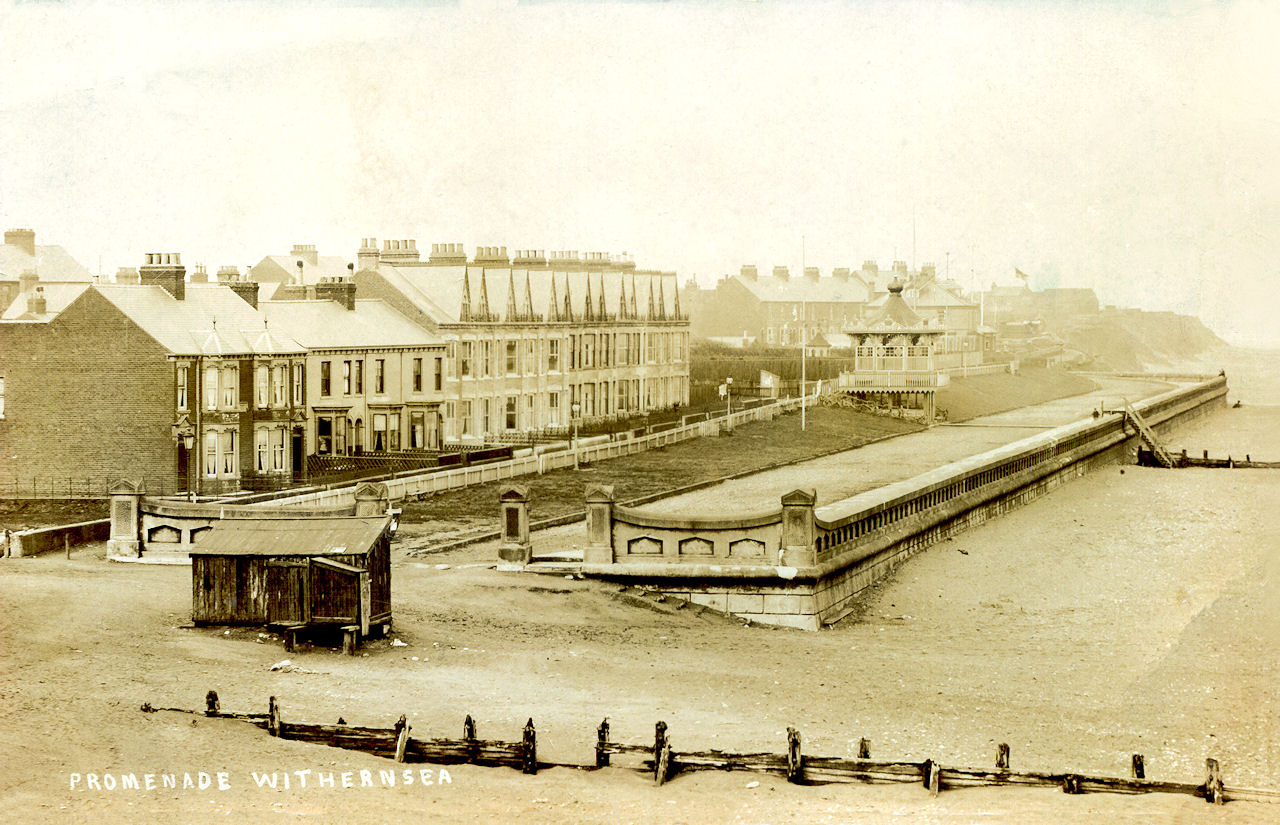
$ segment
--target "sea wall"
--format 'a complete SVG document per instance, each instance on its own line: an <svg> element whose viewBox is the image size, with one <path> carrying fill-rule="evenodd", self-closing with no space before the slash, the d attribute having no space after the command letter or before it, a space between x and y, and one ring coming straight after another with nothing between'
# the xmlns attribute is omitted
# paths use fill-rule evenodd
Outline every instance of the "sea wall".
<svg viewBox="0 0 1280 825"><path fill-rule="evenodd" d="M1037 498L1100 465L1136 461L1138 432L1123 410L1106 413L1046 431L898 482L815 509L813 492L798 490L783 496L780 509L745 518L656 517L613 505L611 497L595 490L588 503L588 539L582 571L588 575L650 587L675 597L771 624L814 630L849 614L858 593L931 544ZM1146 399L1133 407L1156 431L1225 406L1226 380L1222 376Z"/></svg>

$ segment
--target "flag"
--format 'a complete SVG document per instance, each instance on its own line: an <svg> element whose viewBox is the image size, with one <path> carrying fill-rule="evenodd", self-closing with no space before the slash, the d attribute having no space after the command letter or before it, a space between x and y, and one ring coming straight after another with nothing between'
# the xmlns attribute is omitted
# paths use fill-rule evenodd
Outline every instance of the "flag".
<svg viewBox="0 0 1280 825"><path fill-rule="evenodd" d="M1028 280L1029 276L1025 273L1015 267L1015 273L1017 277L1025 282Z"/></svg>

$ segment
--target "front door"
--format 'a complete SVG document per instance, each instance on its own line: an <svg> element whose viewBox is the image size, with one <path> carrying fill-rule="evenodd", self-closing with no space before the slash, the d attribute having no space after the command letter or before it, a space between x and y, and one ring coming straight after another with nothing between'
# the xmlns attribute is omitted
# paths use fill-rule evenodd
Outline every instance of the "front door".
<svg viewBox="0 0 1280 825"><path fill-rule="evenodd" d="M293 479L296 481L302 480L304 476L304 459L303 436L301 430L294 430L292 437L292 469Z"/></svg>

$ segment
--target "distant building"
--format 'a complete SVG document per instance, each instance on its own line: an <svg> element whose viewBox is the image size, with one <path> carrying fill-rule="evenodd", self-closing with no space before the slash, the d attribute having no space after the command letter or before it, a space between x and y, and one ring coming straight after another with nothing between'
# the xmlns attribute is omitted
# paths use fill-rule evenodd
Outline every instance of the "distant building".
<svg viewBox="0 0 1280 825"><path fill-rule="evenodd" d="M449 441L497 440L542 432L565 432L575 415L583 422L631 415L688 402L688 315L682 311L676 273L639 270L630 259L616 259L604 253L519 251L510 259L505 247L480 247L470 262L461 244L434 244L427 260L421 260L414 240L387 240L380 251L375 239L366 239L360 250L354 280L361 295L382 300L447 342L444 379L444 438Z"/></svg>
<svg viewBox="0 0 1280 825"><path fill-rule="evenodd" d="M20 293L29 295L37 284L66 283L89 283L94 280L93 275L69 255L63 247L55 245L35 245L35 231L29 229L11 229L4 232L4 243L0 247L0 312L7 308Z"/></svg>
<svg viewBox="0 0 1280 825"><path fill-rule="evenodd" d="M303 297L295 287L317 284L327 279L338 278L351 275L351 265L339 256L321 256L313 244L294 244L289 255L268 255L248 271L249 278L260 285L260 300L278 299L289 300Z"/></svg>
<svg viewBox="0 0 1280 825"><path fill-rule="evenodd" d="M786 266L775 266L770 275L760 275L755 265L744 265L738 275L726 277L716 284L715 290L702 298L692 322L695 333L702 338L751 338L766 346L792 346L800 344L802 327L807 328L809 335L842 332L845 326L860 320L864 306L873 296L872 288L860 275L847 269L836 269L830 277L821 277L817 268L810 267L799 277L793 277Z"/></svg>
<svg viewBox="0 0 1280 825"><path fill-rule="evenodd" d="M738 275L722 279L713 290L701 295L692 321L695 335L714 340L751 339L764 346L792 346L821 337L830 352L848 348L847 329L880 312L888 299L891 285L903 286L901 298L912 310L946 330L936 349L941 361L962 359L961 353L975 353L974 362L981 358L980 308L962 294L957 284L939 278L933 264L923 264L917 272L909 269L905 261L895 261L890 269L882 269L870 259L857 270L837 267L828 278L821 275L817 267L807 267L801 277L793 277L787 266L774 266L771 275L761 275L754 265L743 266Z"/></svg>
<svg viewBox="0 0 1280 825"><path fill-rule="evenodd" d="M307 413L308 444L316 455L388 454L439 449L442 441L441 408L446 347L443 339L412 322L382 301L355 298L355 284L341 276L317 283L311 300L263 301L258 307L274 329L283 330L307 350L305 402Z"/></svg>
<svg viewBox="0 0 1280 825"><path fill-rule="evenodd" d="M186 271L176 253L148 254L137 284L47 284L19 297L0 317L0 489L61 495L63 488L99 493L119 478L143 479L150 493L198 492L207 493L284 484L305 474L304 350L291 338L269 327L265 317L227 287L186 282Z"/></svg>

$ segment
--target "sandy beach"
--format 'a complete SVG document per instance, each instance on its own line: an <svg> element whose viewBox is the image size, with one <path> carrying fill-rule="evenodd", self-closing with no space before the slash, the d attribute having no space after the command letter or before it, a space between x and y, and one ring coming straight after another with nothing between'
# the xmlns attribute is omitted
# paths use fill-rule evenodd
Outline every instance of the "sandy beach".
<svg viewBox="0 0 1280 825"><path fill-rule="evenodd" d="M871 739L873 756L993 765L996 742L1010 743L1014 767L1126 775L1131 752L1144 753L1149 778L1199 782L1206 756L1221 760L1228 786L1280 788L1280 720L1275 686L1280 679L1280 524L1280 474L1270 471L1160 470L1118 466L1098 471L912 560L867 598L857 618L818 634L741 627L730 621L650 612L620 602L614 589L598 583L497 573L453 554L447 567L401 556L394 567L397 647L381 641L355 659L319 648L289 656L255 630L189 629L190 573L186 568L107 564L100 549L8 562L0 570L0 642L4 647L1 803L32 822L275 822L307 815L309 821L556 822L1061 822L1274 822L1276 806L1237 802L1215 810L1196 799L1164 795L1071 797L1048 789L951 790L932 800L922 788L865 785L796 787L768 775L704 774L681 776L662 788L621 766L592 774L557 768L529 778L509 770L457 767L446 785L341 788L340 773L388 767L374 757L274 739L247 725L138 711L141 704L200 708L206 689L218 689L225 710L264 710L268 695L280 696L285 719L388 725L405 712L418 736L458 736L464 714L475 714L483 737L514 739L529 716L538 725L540 758L588 763L596 724L608 715L618 741L649 742L655 720L667 720L676 749L782 750L788 724L801 729L807 754L854 755L860 736ZM95 791L71 787L72 774L134 774L226 771L229 790ZM1178 432L1172 443L1207 444L1280 430L1277 409L1218 411ZM337 788L257 788L250 772L335 771ZM288 657L293 670L268 669Z"/></svg>

